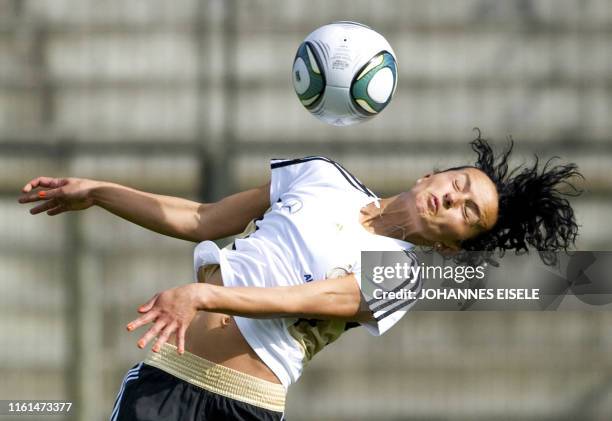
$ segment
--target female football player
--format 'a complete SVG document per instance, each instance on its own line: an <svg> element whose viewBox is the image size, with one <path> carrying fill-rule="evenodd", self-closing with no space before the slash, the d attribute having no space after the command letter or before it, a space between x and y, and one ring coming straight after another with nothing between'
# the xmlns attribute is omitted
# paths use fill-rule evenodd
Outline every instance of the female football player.
<svg viewBox="0 0 612 421"><path fill-rule="evenodd" d="M20 203L43 201L30 211L55 215L97 205L125 219L159 233L199 243L193 256L197 282L160 292L137 309L142 315L126 325L129 331L152 324L136 344L142 348L155 341L146 359L129 370L122 384L110 419L115 420L210 420L227 419L278 420L283 418L286 388L298 379L305 364L320 350L350 328L361 325L374 335L381 335L404 315L413 302L365 299L361 290L361 250L399 251L422 245L459 259L466 251L480 251L484 259L493 252L537 250L551 252L568 249L574 242L578 229L572 208L560 188L579 175L575 164L556 165L550 160L544 165L507 169L512 145L498 157L479 135L471 144L478 156L474 165L456 167L424 175L409 190L382 200L336 162L322 157L272 161L270 183L209 204L146 193L116 184L76 178L35 178L24 186ZM224 250L211 241L245 232ZM419 281L408 288L419 289Z"/></svg>

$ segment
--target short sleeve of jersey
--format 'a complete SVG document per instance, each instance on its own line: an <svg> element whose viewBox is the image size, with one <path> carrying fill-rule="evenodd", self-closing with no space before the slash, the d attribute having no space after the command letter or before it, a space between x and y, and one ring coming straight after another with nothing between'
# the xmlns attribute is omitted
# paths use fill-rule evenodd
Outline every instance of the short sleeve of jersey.
<svg viewBox="0 0 612 421"><path fill-rule="evenodd" d="M360 323L371 335L378 336L383 334L399 321L416 302L422 286L422 280L409 269L407 278L387 279L381 282L373 277L374 273L364 273L360 262L353 272L358 281L362 296L373 315L373 320ZM380 255L380 267L395 266L398 262L402 267L413 268L418 267L418 262L414 253L410 251L403 251L399 252L373 252Z"/></svg>
<svg viewBox="0 0 612 421"><path fill-rule="evenodd" d="M275 159L271 160L271 172L270 203L276 203L282 196L282 195L297 186L313 185L325 182L329 173L330 166L334 165L331 160L323 157L308 157L297 159Z"/></svg>

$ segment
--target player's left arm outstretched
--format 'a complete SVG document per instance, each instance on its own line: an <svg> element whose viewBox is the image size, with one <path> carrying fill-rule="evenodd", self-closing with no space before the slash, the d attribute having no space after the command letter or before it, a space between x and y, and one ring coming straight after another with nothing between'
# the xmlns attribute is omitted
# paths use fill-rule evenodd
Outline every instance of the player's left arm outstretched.
<svg viewBox="0 0 612 421"><path fill-rule="evenodd" d="M142 348L154 338L158 338L152 350L157 351L172 335L176 335L179 354L184 352L184 336L186 330L198 311L207 311L252 318L302 317L320 319L340 319L350 321L366 321L371 319L372 314L363 300L356 278L352 273L342 277L292 286L266 288L256 287L227 287L201 283L194 283L167 290L154 296L137 310L143 315L127 324L127 329L131 331L141 326L151 323L153 324L137 343Z"/></svg>

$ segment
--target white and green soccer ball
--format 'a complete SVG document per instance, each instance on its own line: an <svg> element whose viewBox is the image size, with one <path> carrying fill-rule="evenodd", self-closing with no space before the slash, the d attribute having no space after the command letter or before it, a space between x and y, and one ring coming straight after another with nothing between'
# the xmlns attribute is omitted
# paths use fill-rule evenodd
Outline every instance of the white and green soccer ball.
<svg viewBox="0 0 612 421"><path fill-rule="evenodd" d="M385 38L374 30L360 23L345 21L339 21L321 27L310 33L299 47L294 60L292 78L295 91L302 105L315 116L324 122L337 126L346 126L361 122L376 116L390 103L397 85L397 65L395 53Z"/></svg>

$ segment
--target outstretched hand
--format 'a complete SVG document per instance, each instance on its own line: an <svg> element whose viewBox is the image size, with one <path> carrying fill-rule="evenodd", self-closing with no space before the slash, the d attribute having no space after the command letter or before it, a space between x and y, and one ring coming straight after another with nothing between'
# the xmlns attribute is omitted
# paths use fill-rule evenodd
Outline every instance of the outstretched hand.
<svg viewBox="0 0 612 421"><path fill-rule="evenodd" d="M198 288L199 284L189 284L183 286L167 290L153 296L149 301L138 308L138 312L144 314L126 325L127 330L132 331L141 326L151 323L153 324L137 343L138 347L144 348L154 337L158 337L152 349L154 352L158 352L171 336L175 335L179 354L183 354L185 349L185 333L198 310L197 306Z"/></svg>
<svg viewBox="0 0 612 421"><path fill-rule="evenodd" d="M56 215L68 211L84 210L92 206L94 201L90 194L96 182L92 180L73 178L61 178L37 177L26 184L22 189L22 195L18 198L19 203L27 203L43 201L43 203L30 209L30 213L34 215L46 211L48 215Z"/></svg>

